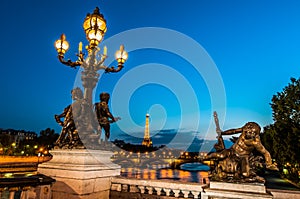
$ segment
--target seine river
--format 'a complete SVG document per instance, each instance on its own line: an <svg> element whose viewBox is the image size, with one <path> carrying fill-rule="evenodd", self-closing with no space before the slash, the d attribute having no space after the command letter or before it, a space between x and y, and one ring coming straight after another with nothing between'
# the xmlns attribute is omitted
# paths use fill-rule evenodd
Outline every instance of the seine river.
<svg viewBox="0 0 300 199"><path fill-rule="evenodd" d="M209 167L201 164L199 163L189 163L182 165L181 169L159 168L122 168L121 171L121 176L128 178L132 178L150 180L154 180L165 179L174 180L182 182L191 182L204 183L204 184L208 183L208 173Z"/></svg>

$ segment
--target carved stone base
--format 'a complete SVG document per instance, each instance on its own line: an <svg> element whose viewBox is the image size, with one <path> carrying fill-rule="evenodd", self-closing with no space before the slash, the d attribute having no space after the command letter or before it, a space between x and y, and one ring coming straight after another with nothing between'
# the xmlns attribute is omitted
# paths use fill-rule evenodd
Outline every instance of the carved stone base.
<svg viewBox="0 0 300 199"><path fill-rule="evenodd" d="M271 194L267 193L266 188L263 184L245 184L231 183L215 182L211 181L209 187L204 189L204 193L202 194L203 198L204 199L254 199L252 198L261 199L271 199L273 198Z"/></svg>
<svg viewBox="0 0 300 199"><path fill-rule="evenodd" d="M120 175L120 166L111 162L110 158L113 154L112 152L100 150L90 150L84 149L80 150L76 149L70 150L60 150L49 151L53 156L52 160L46 163L39 165L38 172L51 177L56 180L52 188L52 192L53 198L84 199L93 199L95 198L108 199L111 182L111 177Z"/></svg>

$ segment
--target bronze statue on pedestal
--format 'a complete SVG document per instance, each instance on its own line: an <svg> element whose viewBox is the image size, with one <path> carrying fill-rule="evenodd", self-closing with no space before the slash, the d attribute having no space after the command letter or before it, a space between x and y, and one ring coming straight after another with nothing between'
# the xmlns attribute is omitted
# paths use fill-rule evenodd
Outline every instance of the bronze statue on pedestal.
<svg viewBox="0 0 300 199"><path fill-rule="evenodd" d="M220 181L233 182L264 182L264 178L257 176L257 167L262 165L262 158L254 153L255 151L263 155L265 162L265 168L272 170L278 170L277 165L272 164L272 160L270 154L264 147L261 143L259 135L261 128L257 123L253 122L247 122L244 126L240 128L221 131L219 127L218 120L216 112L214 114L216 125L217 126L216 130L218 134L218 143L214 146L217 152L210 153L203 159L208 160L214 160L215 165L211 172L211 176L212 180ZM239 133L241 134L238 138L234 138L234 144L230 148L226 149L223 140L222 135L231 135Z"/></svg>
<svg viewBox="0 0 300 199"><path fill-rule="evenodd" d="M81 140L79 136L79 132L94 132L94 129L97 129L97 124L94 115L90 106L83 97L83 94L80 88L77 87L71 91L73 103L65 108L62 114L58 115L54 115L56 120L62 127L61 133L55 144L55 148L74 148L81 149L85 147ZM63 122L60 118L64 118Z"/></svg>

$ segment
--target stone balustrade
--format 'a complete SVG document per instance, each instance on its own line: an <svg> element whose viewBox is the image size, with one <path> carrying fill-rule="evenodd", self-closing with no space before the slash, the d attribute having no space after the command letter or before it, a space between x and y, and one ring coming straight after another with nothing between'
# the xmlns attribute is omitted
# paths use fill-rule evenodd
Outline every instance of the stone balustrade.
<svg viewBox="0 0 300 199"><path fill-rule="evenodd" d="M32 175L34 176L24 177L2 178L0 178L0 198L13 199L17 198L22 199L50 199L52 198L51 193L51 187L55 180L46 176L42 175Z"/></svg>
<svg viewBox="0 0 300 199"><path fill-rule="evenodd" d="M0 198L15 199L15 198L24 199L51 199L51 185L41 185L39 186L34 186L36 187L31 186L21 187L12 187L0 188Z"/></svg>
<svg viewBox="0 0 300 199"><path fill-rule="evenodd" d="M144 194L160 196L172 197L177 198L181 197L188 198L201 198L201 192L203 192L203 188L208 185L196 183L185 183L173 181L161 180L149 180L131 179L127 179L120 177L113 177L111 181L111 191L120 192L135 193L140 194Z"/></svg>

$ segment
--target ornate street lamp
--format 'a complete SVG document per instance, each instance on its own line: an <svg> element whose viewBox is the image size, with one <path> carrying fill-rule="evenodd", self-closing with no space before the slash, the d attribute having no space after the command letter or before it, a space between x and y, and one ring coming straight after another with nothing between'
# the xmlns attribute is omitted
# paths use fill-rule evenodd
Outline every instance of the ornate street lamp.
<svg viewBox="0 0 300 199"><path fill-rule="evenodd" d="M61 35L60 39L55 41L55 47L58 53L58 58L60 62L64 64L73 68L80 66L84 69L81 78L84 89L84 97L90 105L92 103L92 92L96 85L99 79L99 75L96 71L103 69L107 73L114 72L118 72L122 69L124 64L128 57L128 53L124 50L124 46L122 44L117 52L116 51L115 57L118 62L118 68L104 66L103 64L107 56L107 49L105 45L103 49L103 54L99 54L100 48L98 47L99 43L103 40L105 33L107 29L106 25L106 21L103 15L99 12L99 8L97 6L92 14L87 14L87 15L84 21L83 26L89 44L86 48L88 52L87 59L84 58L85 55L82 51L82 44L80 41L78 50L79 52L75 55L79 58L74 62L69 59L65 61L64 56L68 49L69 45L64 34ZM100 57L100 59L96 58Z"/></svg>
<svg viewBox="0 0 300 199"><path fill-rule="evenodd" d="M107 29L104 17L99 11L97 6L93 13L87 15L83 23L83 27L89 44L86 48L88 54L86 58L82 50L82 42L79 43L78 52L76 61L67 60L63 59L69 47L69 44L66 39L66 37L63 33L55 43L55 47L57 51L59 61L65 65L75 68L79 66L83 68L81 75L82 84L84 88L83 96L85 103L89 105L87 109L83 101L80 101L82 98L80 93L74 89L72 91L72 96L76 99L72 106L68 106L62 114L54 116L59 124L63 126L60 138L55 142L58 147L78 148L87 147L87 146L94 147L93 144L97 138L96 131L98 131L95 126L95 122L92 115L93 114L92 107L92 97L93 91L99 79L98 71L102 69L107 73L115 73L120 71L128 57L128 53L124 50L124 46L120 45L120 50L116 51L115 57L118 63L117 68L104 66L104 62L107 57L107 49L104 45L102 55L100 52L99 44L103 39ZM84 107L86 108L82 108L83 113L78 113L79 107ZM60 117L65 117L64 122L60 121ZM82 105L78 106L79 100ZM65 140L66 134L69 134ZM77 138L79 134L80 138ZM70 120L73 122L68 122Z"/></svg>

